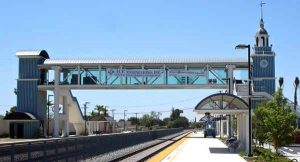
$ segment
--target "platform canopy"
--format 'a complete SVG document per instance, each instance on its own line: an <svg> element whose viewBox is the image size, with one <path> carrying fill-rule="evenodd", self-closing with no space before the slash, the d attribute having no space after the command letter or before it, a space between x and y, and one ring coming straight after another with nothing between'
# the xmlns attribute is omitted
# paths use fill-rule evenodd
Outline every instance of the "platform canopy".
<svg viewBox="0 0 300 162"><path fill-rule="evenodd" d="M35 116L30 113L24 112L11 112L13 113L8 113L4 118L4 120L37 120Z"/></svg>
<svg viewBox="0 0 300 162"><path fill-rule="evenodd" d="M226 93L216 93L205 98L198 103L194 110L194 112L198 113L199 114L204 114L208 112L214 114L232 114L247 113L248 111L248 104L242 99L235 95Z"/></svg>

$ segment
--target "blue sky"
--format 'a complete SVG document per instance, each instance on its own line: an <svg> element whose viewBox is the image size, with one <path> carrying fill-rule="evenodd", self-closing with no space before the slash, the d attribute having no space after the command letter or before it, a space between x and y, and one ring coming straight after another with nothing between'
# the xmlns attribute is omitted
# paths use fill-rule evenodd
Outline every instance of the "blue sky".
<svg viewBox="0 0 300 162"><path fill-rule="evenodd" d="M260 15L259 1L255 0L246 1L236 0L225 1L221 0L189 0L185 1L173 0L163 0L141 1L137 0L119 1L59 1L53 0L49 1L31 0L23 1L11 0L0 2L0 62L2 77L0 81L0 114L4 114L11 106L16 104L16 97L12 91L16 86L16 80L18 73L18 61L15 53L19 50L46 49L51 58L75 58L118 57L154 57L158 56L181 57L220 57L235 57L246 56L246 51L234 51L235 44L246 43L254 44L254 34L258 28ZM265 1L264 14L265 26L270 35L270 41L276 54L276 77L285 77L284 94L292 100L293 94L293 81L296 76L300 76L299 58L300 52L299 44L300 26L299 1L295 0L287 1ZM96 104L102 104L117 109L116 112L121 112L126 109L130 112L162 111L171 109L172 106L182 108L192 108L204 97L218 90L149 90L139 91L124 90L122 91L75 91L74 95L78 97L80 103L91 101L90 110ZM191 120L196 116L190 109L184 112ZM170 113L163 113L163 117L168 116ZM123 116L116 115L117 119Z"/></svg>

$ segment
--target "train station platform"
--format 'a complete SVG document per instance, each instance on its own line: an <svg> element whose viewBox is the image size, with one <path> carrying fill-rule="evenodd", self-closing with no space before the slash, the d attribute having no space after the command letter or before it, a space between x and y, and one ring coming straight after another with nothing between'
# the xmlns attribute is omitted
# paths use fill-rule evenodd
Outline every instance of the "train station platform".
<svg viewBox="0 0 300 162"><path fill-rule="evenodd" d="M228 147L222 142L217 138L204 138L203 132L195 132L197 133L192 133L187 136L159 153L147 161L150 162L159 162L157 161L166 162L181 162L185 161L194 162L204 161L211 162L219 162L221 161L226 162L230 161L231 162L245 162L245 160L237 154L233 153L230 153Z"/></svg>

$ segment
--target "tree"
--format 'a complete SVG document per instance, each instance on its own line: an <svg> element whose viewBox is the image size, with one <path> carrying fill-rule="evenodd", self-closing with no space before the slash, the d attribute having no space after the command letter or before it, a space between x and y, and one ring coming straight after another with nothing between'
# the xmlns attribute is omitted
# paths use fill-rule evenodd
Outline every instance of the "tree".
<svg viewBox="0 0 300 162"><path fill-rule="evenodd" d="M127 121L131 121L131 124L136 125L140 124L139 119L135 117L131 117L127 119L129 120Z"/></svg>
<svg viewBox="0 0 300 162"><path fill-rule="evenodd" d="M13 108L12 106L8 112L7 110L5 115L7 115L11 113L13 113L17 111L17 107L15 106L13 106Z"/></svg>
<svg viewBox="0 0 300 162"><path fill-rule="evenodd" d="M284 78L282 77L280 77L279 80L279 86L281 89L284 82Z"/></svg>
<svg viewBox="0 0 300 162"><path fill-rule="evenodd" d="M98 113L98 120L101 121L101 120L104 121L102 120L106 121L105 117L108 117L108 113L107 113L108 111L106 107L107 106L100 105L96 105L95 109L93 110L96 110ZM107 123L105 121L104 124L104 132L106 132Z"/></svg>
<svg viewBox="0 0 300 162"><path fill-rule="evenodd" d="M143 116L140 120L141 125L149 128L153 126L154 124L154 117L148 114L147 114L143 115Z"/></svg>
<svg viewBox="0 0 300 162"><path fill-rule="evenodd" d="M174 120L169 122L168 127L171 128L179 128L184 127L182 128L187 128L189 125L188 119L185 117L180 117Z"/></svg>
<svg viewBox="0 0 300 162"><path fill-rule="evenodd" d="M13 113L17 111L17 107L15 106L14 106L10 108L10 113Z"/></svg>
<svg viewBox="0 0 300 162"><path fill-rule="evenodd" d="M168 118L164 118L163 121L164 125L167 125L169 123L170 119L171 118L166 117Z"/></svg>
<svg viewBox="0 0 300 162"><path fill-rule="evenodd" d="M258 140L260 140L260 143L263 143L267 141L271 141L274 147L277 151L279 147L290 144L294 141L294 133L296 129L296 115L287 104L287 99L283 97L282 88L279 88L275 94L273 99L269 100L262 104L258 106L258 107L255 111L254 122L253 122L255 130L255 135Z"/></svg>
<svg viewBox="0 0 300 162"><path fill-rule="evenodd" d="M94 119L96 116L97 118L98 113L96 113L96 112L92 110L92 111L88 117L89 120Z"/></svg>
<svg viewBox="0 0 300 162"><path fill-rule="evenodd" d="M180 117L180 114L184 112L181 110L172 108L171 114L170 117L171 122L172 121Z"/></svg>
<svg viewBox="0 0 300 162"><path fill-rule="evenodd" d="M267 114L267 110L268 111L265 107L267 102L264 102L256 109L254 111L255 114L252 119L253 121L253 133L255 137L255 138L259 143L260 146L263 146L264 143L269 142L267 134L265 133L267 130L264 122L264 118Z"/></svg>
<svg viewBox="0 0 300 162"><path fill-rule="evenodd" d="M299 79L300 78L296 77L294 83L295 90L294 95L294 109L295 111L298 104L297 99L297 92L299 85Z"/></svg>
<svg viewBox="0 0 300 162"><path fill-rule="evenodd" d="M95 109L94 107L95 112L96 110L98 114L97 117L98 115L98 120L101 121L101 120L105 120L105 117L109 116L108 115L107 111L108 113L108 111L105 106L101 105L96 105Z"/></svg>

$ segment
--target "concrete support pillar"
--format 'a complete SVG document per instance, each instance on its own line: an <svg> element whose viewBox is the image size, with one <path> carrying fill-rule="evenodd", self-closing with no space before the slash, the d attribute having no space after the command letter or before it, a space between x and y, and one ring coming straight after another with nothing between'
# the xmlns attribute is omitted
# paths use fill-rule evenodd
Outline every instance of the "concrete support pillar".
<svg viewBox="0 0 300 162"><path fill-rule="evenodd" d="M102 83L102 82L101 78L102 80L101 75L102 67L100 66L98 66L98 72L99 70L98 76L99 74L98 79L100 86Z"/></svg>
<svg viewBox="0 0 300 162"><path fill-rule="evenodd" d="M163 77L163 82L165 86L167 83L167 76L166 65L163 65L163 72L164 70Z"/></svg>
<svg viewBox="0 0 300 162"><path fill-rule="evenodd" d="M143 74L142 79L142 84L144 85L146 83L145 80L145 76ZM142 65L141 69L142 67L142 71L144 71L144 65Z"/></svg>
<svg viewBox="0 0 300 162"><path fill-rule="evenodd" d="M69 109L67 101L67 99L64 95L63 98L63 113L65 117L64 120L64 136L67 137L69 136Z"/></svg>
<svg viewBox="0 0 300 162"><path fill-rule="evenodd" d="M226 65L227 71L228 85L229 83L228 87L229 86L228 90L229 94L233 94L234 87L234 83L233 81L234 77L234 73L233 75L234 69L237 67L234 65ZM232 124L231 116L230 114L227 118L228 126L227 124L228 128L227 137L230 138L233 134L232 129L233 131Z"/></svg>
<svg viewBox="0 0 300 162"><path fill-rule="evenodd" d="M240 119L241 125L240 123L241 129L241 142L243 147L241 148L245 148L245 139L246 141L245 134L245 118L244 114L242 114L240 115Z"/></svg>
<svg viewBox="0 0 300 162"><path fill-rule="evenodd" d="M227 131L226 129L227 138L230 138L231 136L231 127L230 129L231 125L231 122L230 117L232 116L228 115L227 118L226 122L227 126L226 127Z"/></svg>
<svg viewBox="0 0 300 162"><path fill-rule="evenodd" d="M222 120L221 123L221 137L224 137L225 132L224 134L225 130L224 126L226 121L227 120Z"/></svg>
<svg viewBox="0 0 300 162"><path fill-rule="evenodd" d="M244 125L245 129L245 146L246 144L245 151L248 152L249 152L249 137L250 139L249 134L249 114L247 114L249 113L245 114L245 127Z"/></svg>
<svg viewBox="0 0 300 162"><path fill-rule="evenodd" d="M237 67L234 65L226 65L227 71L227 77L229 80L227 81L229 85L229 89L228 90L229 94L233 94L234 85L233 84L234 74L233 76L234 69Z"/></svg>
<svg viewBox="0 0 300 162"><path fill-rule="evenodd" d="M60 80L60 72L61 68L58 66L54 66L56 67L53 67L55 71L55 75L54 90L54 120L53 124L54 122L53 131L53 137L57 138L58 136L59 138L59 126L60 122L59 113L59 104L60 86L59 88Z"/></svg>
<svg viewBox="0 0 300 162"><path fill-rule="evenodd" d="M187 85L188 83L187 79L189 78L187 77L189 76L185 75L185 83L183 84ZM188 71L188 67L189 66L185 65L185 70L186 74Z"/></svg>
<svg viewBox="0 0 300 162"><path fill-rule="evenodd" d="M234 121L234 116L232 115L230 115L230 132L231 136L234 136L234 127L233 129Z"/></svg>
<svg viewBox="0 0 300 162"><path fill-rule="evenodd" d="M237 131L238 139L241 140L242 138L242 126L241 119L241 115L237 115Z"/></svg>
<svg viewBox="0 0 300 162"><path fill-rule="evenodd" d="M78 76L77 80L77 84L80 85L81 83L80 84L81 78L81 72L80 65L78 65L77 68L77 76Z"/></svg>
<svg viewBox="0 0 300 162"><path fill-rule="evenodd" d="M216 135L218 135L219 137L220 133L220 122L218 121L216 121Z"/></svg>
<svg viewBox="0 0 300 162"><path fill-rule="evenodd" d="M125 77L121 76L120 77L120 84L123 85L123 78ZM122 71L123 70L123 66L122 65L118 68Z"/></svg>

